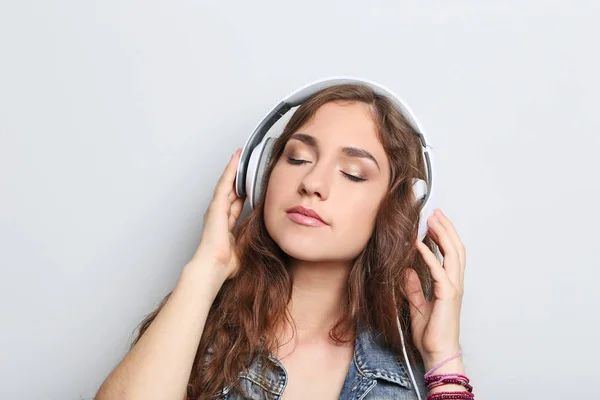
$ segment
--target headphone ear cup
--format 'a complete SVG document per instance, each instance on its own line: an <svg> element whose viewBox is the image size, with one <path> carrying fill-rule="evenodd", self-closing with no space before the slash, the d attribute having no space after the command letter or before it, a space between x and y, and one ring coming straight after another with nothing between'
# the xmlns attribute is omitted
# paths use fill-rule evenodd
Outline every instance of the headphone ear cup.
<svg viewBox="0 0 600 400"><path fill-rule="evenodd" d="M412 187L413 193L416 200L418 202L422 205L427 195L427 184L424 180L416 178L413 178L413 182Z"/></svg>
<svg viewBox="0 0 600 400"><path fill-rule="evenodd" d="M251 194L251 207L253 208L258 202L262 194L267 182L263 182L264 178L264 173L270 161L272 153L273 146L275 142L276 137L268 137L264 139L265 143L263 147L256 166L257 170L255 178L255 182L253 186L254 190Z"/></svg>
<svg viewBox="0 0 600 400"><path fill-rule="evenodd" d="M420 207L420 210L418 226L418 238L422 242L428 231L428 225L427 221L432 212L432 208L431 197L426 203L427 193L427 184L423 179L414 178L412 188L414 196Z"/></svg>

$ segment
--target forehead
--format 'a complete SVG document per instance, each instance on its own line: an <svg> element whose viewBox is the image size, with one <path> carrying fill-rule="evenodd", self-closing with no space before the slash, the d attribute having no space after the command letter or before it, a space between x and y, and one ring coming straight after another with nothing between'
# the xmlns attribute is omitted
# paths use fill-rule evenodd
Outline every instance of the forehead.
<svg viewBox="0 0 600 400"><path fill-rule="evenodd" d="M351 146L362 147L367 150L375 152L379 151L380 156L385 153L379 139L372 112L368 104L361 102L328 102L317 109L312 118L298 130L298 132L307 133L315 137L318 141L320 146L327 146L338 147Z"/></svg>

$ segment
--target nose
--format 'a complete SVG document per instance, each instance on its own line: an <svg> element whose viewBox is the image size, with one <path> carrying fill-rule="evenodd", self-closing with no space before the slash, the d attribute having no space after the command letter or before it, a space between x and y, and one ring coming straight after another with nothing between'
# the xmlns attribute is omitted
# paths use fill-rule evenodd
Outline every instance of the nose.
<svg viewBox="0 0 600 400"><path fill-rule="evenodd" d="M308 171L302 180L299 187L299 191L302 195L309 196L317 196L321 200L326 200L329 196L331 184L332 173L324 162L317 162Z"/></svg>

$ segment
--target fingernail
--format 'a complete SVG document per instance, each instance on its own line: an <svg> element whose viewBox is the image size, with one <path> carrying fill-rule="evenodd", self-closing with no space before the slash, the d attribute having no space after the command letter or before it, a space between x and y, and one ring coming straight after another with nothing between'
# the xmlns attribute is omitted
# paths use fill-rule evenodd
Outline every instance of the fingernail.
<svg viewBox="0 0 600 400"><path fill-rule="evenodd" d="M444 215L442 211L440 210L442 209L436 209L435 213L440 216L443 216Z"/></svg>

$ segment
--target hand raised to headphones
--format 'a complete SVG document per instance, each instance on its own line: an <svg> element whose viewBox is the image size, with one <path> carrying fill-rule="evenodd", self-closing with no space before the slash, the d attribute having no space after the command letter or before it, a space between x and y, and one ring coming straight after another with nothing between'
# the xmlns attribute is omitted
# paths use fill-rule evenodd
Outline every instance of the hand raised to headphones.
<svg viewBox="0 0 600 400"><path fill-rule="evenodd" d="M203 267L213 268L213 272L217 274L218 280L222 282L234 276L239 268L239 260L236 253L233 230L243 208L244 198L238 197L234 185L237 167L240 159L241 149L238 149L232 156L217 184L214 191L212 200L204 216L204 223L200 243L190 263Z"/></svg>
<svg viewBox="0 0 600 400"><path fill-rule="evenodd" d="M409 270L407 294L410 305L410 309L413 340L421 354L427 369L452 356L460 350L459 340L461 307L464 290L464 273L466 265L466 250L451 221L438 209L427 221L430 227L430 235L439 247L443 257L443 265L423 242L416 240L416 246L429 268L433 281L433 295L431 301L427 302L424 296L418 276L414 270Z"/></svg>

